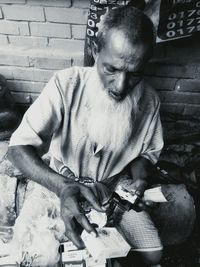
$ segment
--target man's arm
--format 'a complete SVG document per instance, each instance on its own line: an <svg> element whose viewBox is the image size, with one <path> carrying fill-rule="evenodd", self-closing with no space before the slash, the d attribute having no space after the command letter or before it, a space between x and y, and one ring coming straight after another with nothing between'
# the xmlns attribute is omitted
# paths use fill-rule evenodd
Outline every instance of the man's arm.
<svg viewBox="0 0 200 267"><path fill-rule="evenodd" d="M52 191L60 198L61 202L61 216L65 224L66 230L66 234L71 241L78 247L83 247L83 244L75 228L73 223L74 217L81 226L89 232L96 234L95 230L89 222L78 204L80 196L84 198L97 210L101 212L104 211L101 207L97 199L91 190L87 187L78 183L73 182L69 179L62 176L57 173L44 163L42 159L38 156L34 147L25 145L26 146L21 145L19 146L10 146L8 150L8 156L10 161L24 174L32 180L38 183Z"/></svg>
<svg viewBox="0 0 200 267"><path fill-rule="evenodd" d="M134 160L128 165L127 169L129 173L133 180L133 183L130 185L128 190L132 190L134 192L139 196L142 196L144 192L147 187L151 182L150 180L153 169L153 167L156 163L158 159L163 146L163 141L162 128L160 120L159 111L160 103L159 105L159 101L156 107L144 141L143 145L143 149L139 157Z"/></svg>

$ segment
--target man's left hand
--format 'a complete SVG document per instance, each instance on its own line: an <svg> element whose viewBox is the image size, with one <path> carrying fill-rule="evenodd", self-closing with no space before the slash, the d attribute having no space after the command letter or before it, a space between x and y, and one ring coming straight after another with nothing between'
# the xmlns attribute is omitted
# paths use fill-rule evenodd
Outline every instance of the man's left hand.
<svg viewBox="0 0 200 267"><path fill-rule="evenodd" d="M154 208L155 204L154 202L150 201L145 201L143 198L144 191L146 190L148 184L145 180L141 179L137 179L136 181L131 180L133 179L130 179L123 181L119 184L123 187L122 188L126 190L133 195L135 195L139 198L138 199L135 209L136 208L137 211L141 211L144 210L148 211L153 208Z"/></svg>

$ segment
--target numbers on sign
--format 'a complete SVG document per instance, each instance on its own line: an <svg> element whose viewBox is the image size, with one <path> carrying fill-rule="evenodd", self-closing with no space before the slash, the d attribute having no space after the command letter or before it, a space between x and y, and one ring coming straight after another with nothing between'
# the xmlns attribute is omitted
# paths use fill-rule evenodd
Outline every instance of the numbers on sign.
<svg viewBox="0 0 200 267"><path fill-rule="evenodd" d="M184 34L183 29L177 29L177 32L181 35L183 35Z"/></svg>
<svg viewBox="0 0 200 267"><path fill-rule="evenodd" d="M196 20L197 20L197 24L199 24L200 22L200 17L197 17Z"/></svg>
<svg viewBox="0 0 200 267"><path fill-rule="evenodd" d="M187 9L182 8L184 9L183 10L179 9L172 9L170 15L168 12L168 20L166 24L165 25L165 34L166 38L172 39L177 37L181 37L185 35L190 35L195 32L200 30L200 1L194 0L174 0L172 1L176 1L182 5L186 3L191 3L191 5L188 5ZM196 2L193 5L192 2Z"/></svg>
<svg viewBox="0 0 200 267"><path fill-rule="evenodd" d="M91 5L90 8L91 10L96 11L97 9L97 7L93 5Z"/></svg>
<svg viewBox="0 0 200 267"><path fill-rule="evenodd" d="M91 18L96 19L97 19L97 14L92 12L90 13L91 17Z"/></svg>
<svg viewBox="0 0 200 267"><path fill-rule="evenodd" d="M167 29L172 29L176 26L175 22L169 22L167 25Z"/></svg>
<svg viewBox="0 0 200 267"><path fill-rule="evenodd" d="M188 33L192 33L195 29L195 26L193 26L185 28L188 30Z"/></svg>
<svg viewBox="0 0 200 267"><path fill-rule="evenodd" d="M187 26L189 26L193 23L195 19L193 18L189 19L187 19Z"/></svg>
<svg viewBox="0 0 200 267"><path fill-rule="evenodd" d="M177 15L176 13L171 13L173 14L170 14L168 18L169 20L173 20L176 19Z"/></svg>
<svg viewBox="0 0 200 267"><path fill-rule="evenodd" d="M168 38L171 38L175 36L175 31L171 31L173 30L169 31L166 33L166 34Z"/></svg>
<svg viewBox="0 0 200 267"><path fill-rule="evenodd" d="M200 7L200 2L199 0L196 4L196 7Z"/></svg>
<svg viewBox="0 0 200 267"><path fill-rule="evenodd" d="M178 13L181 19L183 19L185 15L185 13L186 12L182 11Z"/></svg>
<svg viewBox="0 0 200 267"><path fill-rule="evenodd" d="M87 29L87 35L91 37L95 36L94 35L94 31L90 30L92 29Z"/></svg>
<svg viewBox="0 0 200 267"><path fill-rule="evenodd" d="M193 15L195 15L193 14L197 11L195 10L189 10L187 11L188 13L188 17L191 17Z"/></svg>
<svg viewBox="0 0 200 267"><path fill-rule="evenodd" d="M88 26L90 26L92 28L96 27L95 26L95 22L93 20L89 19L88 22Z"/></svg>
<svg viewBox="0 0 200 267"><path fill-rule="evenodd" d="M177 21L178 26L181 27L183 26L183 20L178 20L180 21Z"/></svg>

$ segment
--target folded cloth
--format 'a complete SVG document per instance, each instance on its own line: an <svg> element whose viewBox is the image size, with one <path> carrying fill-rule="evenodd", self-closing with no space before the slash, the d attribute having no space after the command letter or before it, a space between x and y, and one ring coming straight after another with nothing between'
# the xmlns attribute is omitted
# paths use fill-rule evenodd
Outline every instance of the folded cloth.
<svg viewBox="0 0 200 267"><path fill-rule="evenodd" d="M59 255L58 250L59 246L59 242L63 239L65 230L64 224L60 216L60 201L56 195L45 188L31 181L29 181L27 185L24 203L22 208L13 228L13 237L9 244L10 248L9 251L9 255L12 260L22 265L29 262L31 266L48 266L52 265L55 266L59 259Z"/></svg>

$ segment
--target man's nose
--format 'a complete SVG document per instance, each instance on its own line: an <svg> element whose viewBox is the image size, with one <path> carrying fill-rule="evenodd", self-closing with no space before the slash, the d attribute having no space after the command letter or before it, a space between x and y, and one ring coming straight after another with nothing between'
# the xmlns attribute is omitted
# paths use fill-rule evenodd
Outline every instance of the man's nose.
<svg viewBox="0 0 200 267"><path fill-rule="evenodd" d="M126 73L122 72L120 73L118 73L118 74L115 81L115 87L116 93L121 94L119 95L123 95L125 92L126 88L126 84L127 80L126 82L127 77L125 76L127 76Z"/></svg>

